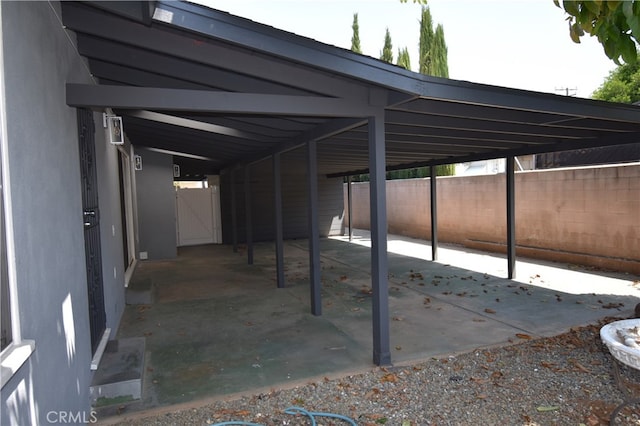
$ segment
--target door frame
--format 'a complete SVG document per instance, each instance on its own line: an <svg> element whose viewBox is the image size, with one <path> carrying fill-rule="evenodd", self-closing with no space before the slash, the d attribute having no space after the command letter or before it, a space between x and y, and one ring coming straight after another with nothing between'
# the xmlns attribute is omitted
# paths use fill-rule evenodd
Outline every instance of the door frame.
<svg viewBox="0 0 640 426"><path fill-rule="evenodd" d="M124 286L127 288L137 263L136 252L136 234L133 195L133 177L131 157L125 148L118 146L118 159L122 172L120 184L124 202L121 208L124 212L124 219L126 223L122 224L123 233L122 237L127 246L128 257L124 275Z"/></svg>

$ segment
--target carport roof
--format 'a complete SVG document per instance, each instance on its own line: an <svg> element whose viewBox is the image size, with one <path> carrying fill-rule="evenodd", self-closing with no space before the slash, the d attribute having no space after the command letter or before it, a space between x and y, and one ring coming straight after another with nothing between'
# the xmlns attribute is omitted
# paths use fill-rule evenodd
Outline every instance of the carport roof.
<svg viewBox="0 0 640 426"><path fill-rule="evenodd" d="M369 162L367 117L383 114L385 123L386 163L388 169L462 162L526 154L640 142L640 107L510 89L421 75L381 61L199 5L183 2L89 2L63 2L63 24L76 34L79 53L85 57L98 85L67 85L67 101L70 106L101 108L110 107L123 118L125 132L133 144L173 153L176 161L210 174L265 159L277 152L289 151L313 140L318 141L318 172L324 175L337 176L367 172Z"/></svg>

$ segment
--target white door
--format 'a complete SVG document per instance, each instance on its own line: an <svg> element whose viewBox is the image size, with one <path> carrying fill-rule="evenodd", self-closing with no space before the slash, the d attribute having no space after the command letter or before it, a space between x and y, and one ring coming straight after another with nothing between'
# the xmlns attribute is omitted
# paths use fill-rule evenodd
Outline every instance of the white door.
<svg viewBox="0 0 640 426"><path fill-rule="evenodd" d="M222 243L221 231L219 187L215 185L208 188L200 189L176 189L176 198L177 228L178 246L218 243Z"/></svg>

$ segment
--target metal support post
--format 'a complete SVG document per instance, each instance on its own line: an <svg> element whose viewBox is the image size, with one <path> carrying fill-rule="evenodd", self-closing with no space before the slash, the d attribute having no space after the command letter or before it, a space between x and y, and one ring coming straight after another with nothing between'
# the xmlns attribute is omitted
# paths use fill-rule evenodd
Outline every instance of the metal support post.
<svg viewBox="0 0 640 426"><path fill-rule="evenodd" d="M348 231L349 241L352 241L353 233L353 228L352 224L353 220L352 212L353 214L352 203L352 180L351 176L347 176L347 203L348 219L349 217L348 224Z"/></svg>
<svg viewBox="0 0 640 426"><path fill-rule="evenodd" d="M437 215L437 187L436 166L430 166L430 201L431 223L431 236L432 256L432 260L436 261L438 257L437 250L438 252Z"/></svg>
<svg viewBox="0 0 640 426"><path fill-rule="evenodd" d="M283 243L283 224L281 174L281 153L277 153L273 155L273 169L274 201L275 231L276 270L277 280L277 288L285 288L284 266Z"/></svg>
<svg viewBox="0 0 640 426"><path fill-rule="evenodd" d="M252 265L254 261L253 245L252 230L252 219L251 192L251 181L250 183L251 176L250 169L250 165L245 165L244 178L245 200L245 214L246 228L245 235L246 233L247 255L247 264Z"/></svg>
<svg viewBox="0 0 640 426"><path fill-rule="evenodd" d="M515 218L515 164L514 157L512 156L506 158L506 189L507 215L507 246L508 268L508 278L512 280L515 276L516 260Z"/></svg>
<svg viewBox="0 0 640 426"><path fill-rule="evenodd" d="M377 365L391 365L388 294L387 224L386 200L385 143L384 110L379 113L369 118L368 123L369 151L370 191L371 235L372 300L373 344L373 362Z"/></svg>
<svg viewBox="0 0 640 426"><path fill-rule="evenodd" d="M319 237L318 210L318 188L317 165L317 141L310 141L307 145L308 194L308 210L309 256L310 279L311 301L311 310L312 314L318 316L322 314L320 266Z"/></svg>
<svg viewBox="0 0 640 426"><path fill-rule="evenodd" d="M235 169L230 170L231 200L231 206L232 238L232 242L233 252L238 252L237 223L237 192L235 174Z"/></svg>

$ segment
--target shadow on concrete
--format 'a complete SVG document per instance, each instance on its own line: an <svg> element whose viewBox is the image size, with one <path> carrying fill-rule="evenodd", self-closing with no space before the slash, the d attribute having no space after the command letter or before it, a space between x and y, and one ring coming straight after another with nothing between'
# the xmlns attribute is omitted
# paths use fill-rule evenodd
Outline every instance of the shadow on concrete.
<svg viewBox="0 0 640 426"><path fill-rule="evenodd" d="M247 265L244 249L235 254L229 246L217 245L181 247L175 260L141 262L130 285L132 292L139 287L150 293L130 299L145 303L127 305L117 338L145 337L146 347L142 400L127 411L178 404L273 388L293 386L323 376L332 377L372 369L372 352L370 253L365 234L359 234L359 244L346 242L344 237L321 240L323 316L316 317L310 314L307 240L285 241L286 288L276 289L274 248L272 243L257 243L254 248L255 265ZM640 291L634 283L638 277L613 278L538 264L517 263L523 277L521 281L504 279L499 268L506 269L506 261L492 255L457 251L452 248L441 249L441 262L432 262L418 256L418 251L430 257L430 248L417 240L404 242L411 256L389 252L389 291L392 360L396 365L517 341L516 334L538 337L558 334L574 326L588 324L608 316L629 317L640 300ZM389 236L389 250L402 245L401 237Z"/></svg>

